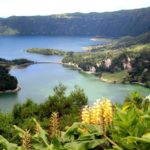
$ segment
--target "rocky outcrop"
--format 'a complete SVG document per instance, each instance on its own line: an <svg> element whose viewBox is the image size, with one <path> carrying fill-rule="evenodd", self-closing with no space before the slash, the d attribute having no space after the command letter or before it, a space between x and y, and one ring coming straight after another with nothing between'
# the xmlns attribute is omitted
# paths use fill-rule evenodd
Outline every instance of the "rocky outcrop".
<svg viewBox="0 0 150 150"><path fill-rule="evenodd" d="M132 70L131 59L128 57L124 59L123 62L123 66L124 70L132 71L130 70Z"/></svg>
<svg viewBox="0 0 150 150"><path fill-rule="evenodd" d="M112 60L109 58L106 59L104 64L106 68L109 68L112 64Z"/></svg>

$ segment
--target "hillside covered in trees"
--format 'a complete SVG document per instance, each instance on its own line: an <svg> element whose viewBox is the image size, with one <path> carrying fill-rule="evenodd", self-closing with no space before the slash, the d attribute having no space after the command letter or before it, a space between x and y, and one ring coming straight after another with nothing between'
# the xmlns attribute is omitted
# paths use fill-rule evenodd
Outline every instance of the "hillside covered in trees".
<svg viewBox="0 0 150 150"><path fill-rule="evenodd" d="M96 13L95 12L91 13L84 14L80 13L64 14L59 15L41 16L33 16L29 17L23 16L14 16L7 18L0 18L0 35L17 35L15 34L24 35L92 35L96 36L97 35L107 37L119 37L127 35L137 35L150 31L150 8L142 8L144 9L126 10L118 11L114 12Z"/></svg>
<svg viewBox="0 0 150 150"><path fill-rule="evenodd" d="M111 43L102 46L102 45L91 46L89 50L87 52L81 53L69 53L64 57L63 62L76 67L83 71L89 71L96 74L100 76L100 78L106 81L111 82L120 82L141 83L146 86L150 87L150 46L150 34L149 32L135 37L125 37Z"/></svg>

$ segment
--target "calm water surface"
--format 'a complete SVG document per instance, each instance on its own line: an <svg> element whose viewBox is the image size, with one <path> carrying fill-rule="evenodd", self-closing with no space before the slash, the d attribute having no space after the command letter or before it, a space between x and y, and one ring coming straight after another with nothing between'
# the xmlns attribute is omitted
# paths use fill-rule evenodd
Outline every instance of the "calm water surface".
<svg viewBox="0 0 150 150"><path fill-rule="evenodd" d="M135 91L140 91L144 96L150 94L150 90L146 88L139 86L133 85L113 84L109 84L102 82L96 77L92 75L86 74L61 65L55 64L35 64L37 65L32 65L28 67L19 69L13 69L9 72L13 75L16 76L18 80L21 87L21 91L16 94L0 94L0 107L3 111L7 111L11 110L16 103L22 103L26 101L26 99L30 98L34 100L35 102L40 103L45 101L49 95L53 93L53 88L61 82L62 83L67 86L67 93L72 90L73 90L75 85L77 85L84 89L85 92L89 99L89 104L92 104L94 100L103 96L109 98L113 100L113 102L117 102L121 103L128 93ZM49 48L55 48L64 50L69 51L83 51L82 47L89 45L100 43L101 42L94 42L90 40L90 37L63 37L33 36L17 36L15 37L0 37L0 58L14 59L15 58L27 58L31 60L40 61L47 61L45 60L53 61L57 61L62 59L62 57L54 56L45 56L34 54L29 54L24 51L25 49L34 47Z"/></svg>

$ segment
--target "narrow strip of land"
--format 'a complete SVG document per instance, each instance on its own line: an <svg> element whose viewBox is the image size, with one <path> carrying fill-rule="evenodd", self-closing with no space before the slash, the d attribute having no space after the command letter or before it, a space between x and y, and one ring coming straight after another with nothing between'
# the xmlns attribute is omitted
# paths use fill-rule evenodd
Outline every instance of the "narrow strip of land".
<svg viewBox="0 0 150 150"><path fill-rule="evenodd" d="M42 62L35 62L36 65L36 63L39 64L47 64L45 63L50 64L64 64L62 62L56 61L44 61Z"/></svg>

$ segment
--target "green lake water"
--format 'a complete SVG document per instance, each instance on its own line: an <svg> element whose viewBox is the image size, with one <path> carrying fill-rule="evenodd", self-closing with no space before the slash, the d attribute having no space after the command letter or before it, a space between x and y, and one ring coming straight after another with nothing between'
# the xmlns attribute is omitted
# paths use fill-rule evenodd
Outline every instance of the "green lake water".
<svg viewBox="0 0 150 150"><path fill-rule="evenodd" d="M84 89L85 93L88 97L89 101L89 104L91 104L97 99L102 97L106 97L110 99L114 102L122 103L124 99L128 94L132 92L137 91L146 96L150 94L150 89L142 87L137 85L117 84L110 84L102 82L98 78L93 75L82 73L77 70L58 64L37 64L22 68L15 68L10 71L11 74L17 77L21 89L22 90L15 94L0 94L0 108L4 111L10 111L16 103L21 103L25 102L29 98L33 100L38 103L44 102L49 95L53 93L53 88L60 83L63 83L67 88L67 93L74 89L75 84L76 85ZM90 41L90 37L65 37L61 36L57 37L41 36L16 36L14 37L0 37L0 58L14 59L15 58L27 58L31 60L38 61L60 61L63 57L53 56L45 56L34 54L29 54L24 51L25 49L35 47L51 48L55 48L64 50L69 51L83 51L82 47L95 44L102 43L101 41L97 42Z"/></svg>

